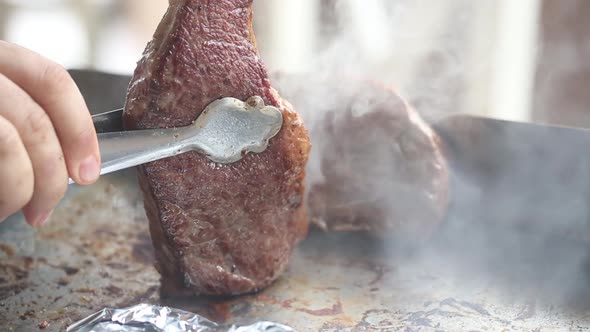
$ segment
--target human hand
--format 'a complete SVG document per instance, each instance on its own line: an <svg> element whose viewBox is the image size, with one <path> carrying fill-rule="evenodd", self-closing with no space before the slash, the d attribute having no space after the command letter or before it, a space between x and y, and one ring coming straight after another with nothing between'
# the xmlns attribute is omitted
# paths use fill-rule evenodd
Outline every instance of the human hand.
<svg viewBox="0 0 590 332"><path fill-rule="evenodd" d="M100 157L97 139L90 113L81 94L73 80L64 68L29 50L7 42L0 41L0 222L21 209L28 223L34 226L40 226L48 220L54 208L64 196L68 186L68 176L78 184L87 185L96 181L100 172Z"/></svg>

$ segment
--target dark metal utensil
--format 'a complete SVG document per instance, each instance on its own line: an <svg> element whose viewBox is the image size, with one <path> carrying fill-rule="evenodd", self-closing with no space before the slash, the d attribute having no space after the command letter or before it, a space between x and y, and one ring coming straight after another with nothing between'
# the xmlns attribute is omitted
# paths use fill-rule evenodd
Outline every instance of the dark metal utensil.
<svg viewBox="0 0 590 332"><path fill-rule="evenodd" d="M435 130L441 135L446 146L446 156L451 166L453 179L452 190L453 206L450 219L477 220L482 223L512 225L532 223L566 226L570 229L587 230L590 224L590 130L586 129L507 121L467 115L456 115L445 118L434 124Z"/></svg>

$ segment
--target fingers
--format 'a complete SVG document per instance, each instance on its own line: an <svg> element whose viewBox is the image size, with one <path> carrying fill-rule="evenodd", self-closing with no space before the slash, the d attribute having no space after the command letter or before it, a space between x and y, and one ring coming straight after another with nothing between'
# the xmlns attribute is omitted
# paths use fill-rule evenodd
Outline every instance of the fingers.
<svg viewBox="0 0 590 332"><path fill-rule="evenodd" d="M32 165L25 148L15 127L7 120L0 115L0 221L2 221L19 210L30 201L33 191L34 182Z"/></svg>
<svg viewBox="0 0 590 332"><path fill-rule="evenodd" d="M47 114L52 122L62 147L70 177L79 184L90 184L96 181L100 172L100 155L96 135L90 114L82 97L77 87L65 69L33 52L12 44L0 41L0 72L17 85L23 88Z"/></svg>
<svg viewBox="0 0 590 332"><path fill-rule="evenodd" d="M55 207L65 194L68 184L68 175L61 146L50 119L42 108L23 90L4 76L0 75L0 115L12 124L20 136L21 141L28 155L33 171L30 177L34 179L34 192L30 200L23 209L23 213L30 224L38 226L45 222Z"/></svg>

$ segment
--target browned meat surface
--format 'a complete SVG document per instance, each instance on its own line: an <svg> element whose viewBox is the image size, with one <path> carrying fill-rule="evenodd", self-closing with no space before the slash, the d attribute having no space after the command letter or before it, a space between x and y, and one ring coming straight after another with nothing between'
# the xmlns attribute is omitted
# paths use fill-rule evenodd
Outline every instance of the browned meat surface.
<svg viewBox="0 0 590 332"><path fill-rule="evenodd" d="M404 100L393 90L377 84L350 79L324 80L305 77L278 74L273 78L278 89L292 101L310 127L311 142L314 147L310 158L308 174L308 186L310 190L307 200L312 221L322 229L336 231L392 231L410 239L424 240L442 220L447 209L449 193L449 176L447 164L442 154L440 138Z"/></svg>
<svg viewBox="0 0 590 332"><path fill-rule="evenodd" d="M140 168L140 180L157 260L157 267L162 277L162 293L170 295L199 294L225 295L252 292L267 286L281 275L295 246L307 233L307 217L303 202L305 166L310 148L307 133L299 117L288 103L283 100L270 85L265 68L258 55L252 30L252 0L171 0L169 8L139 63L129 87L124 116L126 128L145 128L183 126L190 124L208 104L218 98L229 96L244 100L253 95L260 95L267 105L273 105L283 111L284 123L281 132L271 140L269 148L261 154L250 154L239 162L229 165L215 164L195 152L148 164Z"/></svg>

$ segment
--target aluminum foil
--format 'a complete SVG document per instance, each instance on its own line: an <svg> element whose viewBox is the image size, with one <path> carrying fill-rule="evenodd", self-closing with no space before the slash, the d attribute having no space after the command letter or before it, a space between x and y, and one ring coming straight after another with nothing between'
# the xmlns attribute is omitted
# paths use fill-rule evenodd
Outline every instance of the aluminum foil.
<svg viewBox="0 0 590 332"><path fill-rule="evenodd" d="M114 309L106 308L70 326L66 332L296 332L291 328L280 324L269 322L258 322L251 325L243 326L221 326L201 316L188 312L167 307L145 304L140 304L135 306L123 309Z"/></svg>

